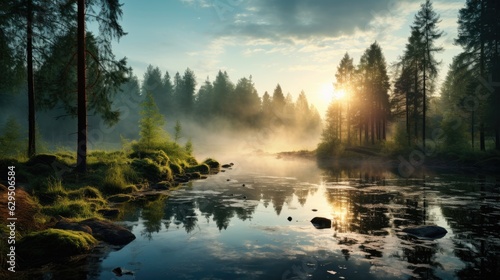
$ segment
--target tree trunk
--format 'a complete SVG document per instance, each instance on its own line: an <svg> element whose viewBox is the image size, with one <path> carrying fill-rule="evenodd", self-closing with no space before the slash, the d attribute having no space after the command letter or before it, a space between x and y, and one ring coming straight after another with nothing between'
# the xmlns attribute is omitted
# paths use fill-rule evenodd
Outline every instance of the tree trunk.
<svg viewBox="0 0 500 280"><path fill-rule="evenodd" d="M484 5L484 1L481 1L481 7L480 16L481 20L480 35L480 74L481 78L485 79L485 58L484 47L485 43L484 32L485 34L484 25L484 16L485 18L484 9L485 9ZM484 122L484 117L480 117L480 149L481 151L485 151L485 147Z"/></svg>
<svg viewBox="0 0 500 280"><path fill-rule="evenodd" d="M78 116L77 149L77 163L76 170L81 173L85 173L87 169L87 115L86 92L86 60L85 37L85 0L78 0L78 18L77 37L78 41L77 54L78 61L77 64L78 86L78 105L77 112Z"/></svg>
<svg viewBox="0 0 500 280"><path fill-rule="evenodd" d="M423 108L422 127L422 143L424 152L425 152L425 148L426 128L426 60L425 55L424 53L423 68Z"/></svg>
<svg viewBox="0 0 500 280"><path fill-rule="evenodd" d="M33 32L32 27L33 23L33 19L32 0L27 1L27 43L26 47L27 59L27 73L28 95L28 157L33 157L36 153L36 144L35 121L35 97L34 84L33 61Z"/></svg>
<svg viewBox="0 0 500 280"><path fill-rule="evenodd" d="M481 151L485 151L485 137L484 124L482 121L480 124L480 132L479 130L480 136L480 149Z"/></svg>
<svg viewBox="0 0 500 280"><path fill-rule="evenodd" d="M471 146L473 151L475 147L474 138L475 134L474 127L474 119L475 115L473 110L471 113Z"/></svg>

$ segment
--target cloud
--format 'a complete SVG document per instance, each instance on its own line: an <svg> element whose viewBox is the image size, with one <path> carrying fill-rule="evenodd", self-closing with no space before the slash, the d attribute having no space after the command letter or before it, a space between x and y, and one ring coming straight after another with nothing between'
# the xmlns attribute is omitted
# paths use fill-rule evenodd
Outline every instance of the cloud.
<svg viewBox="0 0 500 280"><path fill-rule="evenodd" d="M245 1L246 5L241 12L234 11L229 20L222 21L223 27L218 35L236 35L259 39L271 39L275 41L291 40L296 39L309 39L317 37L335 37L367 29L374 18L391 14L405 1L383 0L352 0L348 1L338 0L255 0L253 1Z"/></svg>

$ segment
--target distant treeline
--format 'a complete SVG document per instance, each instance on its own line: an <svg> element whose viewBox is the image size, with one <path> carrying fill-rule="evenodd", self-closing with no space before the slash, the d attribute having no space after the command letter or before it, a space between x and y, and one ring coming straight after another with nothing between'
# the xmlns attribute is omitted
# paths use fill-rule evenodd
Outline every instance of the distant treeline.
<svg viewBox="0 0 500 280"><path fill-rule="evenodd" d="M120 90L106 98L97 99L101 113L95 112L89 115L88 121L89 133L89 145L96 148L118 148L122 139L132 140L138 139L141 106L147 93L151 93L160 112L166 119L168 127L171 131L178 120L183 126L183 134L196 138L200 133L187 130L194 124L214 132L229 130L255 131L266 135L270 133L288 131L287 136L295 138L287 140L298 142L302 138L318 137L321 130L321 118L316 108L308 102L306 94L302 91L294 101L290 93L284 94L279 83L270 96L267 91L261 96L257 93L251 76L242 78L234 85L226 72L219 71L213 83L207 78L198 90L194 72L187 68L182 75L178 72L171 78L170 74L150 65L145 72L142 82L134 75L121 85ZM51 85L39 90L41 96L37 97L38 103L37 128L45 144L39 139L40 150L49 147L74 145L76 121L74 98L64 98L64 93L59 90L49 91L58 85ZM8 118L2 120L2 124L10 127L9 131L17 130L16 138L24 138L26 110L13 108L25 108L26 98L24 93L18 94L4 94L10 104L16 104L16 106L3 108L3 116ZM26 147L17 141L7 141L15 148L8 153L18 153ZM46 84L43 80L47 73L37 75L40 85ZM102 85L95 85L97 94ZM9 139L14 133L9 132Z"/></svg>

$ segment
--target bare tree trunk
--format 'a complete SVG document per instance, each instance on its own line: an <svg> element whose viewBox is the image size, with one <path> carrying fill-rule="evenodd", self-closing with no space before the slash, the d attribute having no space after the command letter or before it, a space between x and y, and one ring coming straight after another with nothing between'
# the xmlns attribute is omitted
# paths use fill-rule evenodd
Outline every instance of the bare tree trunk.
<svg viewBox="0 0 500 280"><path fill-rule="evenodd" d="M77 56L78 60L77 66L78 84L78 107L77 112L78 116L77 149L77 166L76 168L78 172L85 173L87 169L87 115L86 92L86 60L85 37L85 0L78 0L78 25L77 30L78 48L78 52Z"/></svg>
<svg viewBox="0 0 500 280"><path fill-rule="evenodd" d="M424 152L425 152L425 148L426 128L426 58L424 53L423 73L423 108L422 127L422 143Z"/></svg>
<svg viewBox="0 0 500 280"><path fill-rule="evenodd" d="M33 17L32 0L27 1L27 43L26 47L27 59L27 73L28 95L28 157L33 157L36 153L36 144L35 121L35 97L34 84L33 61L33 32L32 28L33 24Z"/></svg>

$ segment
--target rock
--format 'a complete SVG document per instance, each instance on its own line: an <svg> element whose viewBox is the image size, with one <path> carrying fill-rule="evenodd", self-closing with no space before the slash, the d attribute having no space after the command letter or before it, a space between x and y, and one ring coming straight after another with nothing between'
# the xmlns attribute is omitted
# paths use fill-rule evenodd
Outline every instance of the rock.
<svg viewBox="0 0 500 280"><path fill-rule="evenodd" d="M220 167L224 168L229 168L233 166L235 164L232 163L228 163L230 164L225 164Z"/></svg>
<svg viewBox="0 0 500 280"><path fill-rule="evenodd" d="M208 164L207 165L212 169L216 169L220 168L220 163L213 159L209 158L207 159L202 163Z"/></svg>
<svg viewBox="0 0 500 280"><path fill-rule="evenodd" d="M124 194L116 194L118 195L113 195L107 198L107 199L109 202L118 203L128 202L134 200L134 198L132 195Z"/></svg>
<svg viewBox="0 0 500 280"><path fill-rule="evenodd" d="M115 245L125 245L129 243L135 239L135 235L125 228L121 226L115 224L109 221L92 218L80 222L80 224L89 226L92 230L92 234L96 239L101 240L110 244Z"/></svg>
<svg viewBox="0 0 500 280"><path fill-rule="evenodd" d="M188 173L198 172L201 174L209 174L210 172L210 167L206 164L200 164L198 165L192 166L185 168L185 172Z"/></svg>
<svg viewBox="0 0 500 280"><path fill-rule="evenodd" d="M438 239L443 237L447 234L447 230L442 227L433 225L424 225L426 226L410 227L401 230L411 236L418 237L416 238L431 239Z"/></svg>
<svg viewBox="0 0 500 280"><path fill-rule="evenodd" d="M101 215L106 218L110 218L112 219L118 217L119 213L120 215L120 210L115 208L107 208L103 209L100 209L96 211Z"/></svg>
<svg viewBox="0 0 500 280"><path fill-rule="evenodd" d="M57 222L54 226L53 228L57 229L68 230L79 231L87 233L92 235L92 230L89 226L83 225L80 224L76 222L72 222L67 219L62 218L62 219Z"/></svg>
<svg viewBox="0 0 500 280"><path fill-rule="evenodd" d="M16 242L16 261L19 253L19 259L27 268L52 262L65 261L72 256L84 254L90 252L98 242L93 236L87 233L80 231L57 229L47 229L45 230L31 233L25 236L18 242Z"/></svg>
<svg viewBox="0 0 500 280"><path fill-rule="evenodd" d="M323 217L316 217L312 219L311 222L316 229L320 229L331 228L331 224L332 224L331 220Z"/></svg>
<svg viewBox="0 0 500 280"><path fill-rule="evenodd" d="M245 184L242 184L242 187L245 187Z"/></svg>
<svg viewBox="0 0 500 280"><path fill-rule="evenodd" d="M163 181L159 182L152 186L153 189L162 190L167 190L171 188L172 187L170 182L168 181Z"/></svg>
<svg viewBox="0 0 500 280"><path fill-rule="evenodd" d="M292 217L290 215L287 219L288 221L292 221Z"/></svg>
<svg viewBox="0 0 500 280"><path fill-rule="evenodd" d="M230 181L230 179L225 180L228 181Z"/></svg>
<svg viewBox="0 0 500 280"><path fill-rule="evenodd" d="M186 176L187 176L191 179L200 179L202 177L200 173L198 172L193 172L191 173L187 173Z"/></svg>
<svg viewBox="0 0 500 280"><path fill-rule="evenodd" d="M319 210L315 209L312 209L313 212L317 212Z"/></svg>
<svg viewBox="0 0 500 280"><path fill-rule="evenodd" d="M134 275L134 272L129 270L123 269L121 267L117 267L111 271L114 273L115 273L116 276L120 277L124 275Z"/></svg>
<svg viewBox="0 0 500 280"><path fill-rule="evenodd" d="M30 158L26 163L29 166L37 164L43 164L50 165L58 158L54 155L48 154L39 154Z"/></svg>

